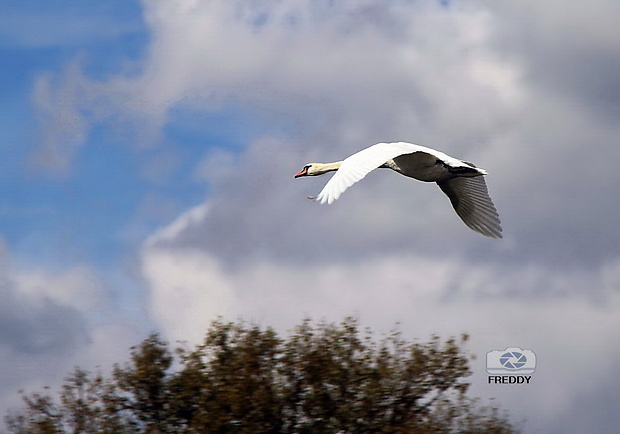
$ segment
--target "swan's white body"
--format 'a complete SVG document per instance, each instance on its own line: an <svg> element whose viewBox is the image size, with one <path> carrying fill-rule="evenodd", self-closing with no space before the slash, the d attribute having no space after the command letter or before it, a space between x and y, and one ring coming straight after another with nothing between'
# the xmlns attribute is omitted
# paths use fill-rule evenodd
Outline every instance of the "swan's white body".
<svg viewBox="0 0 620 434"><path fill-rule="evenodd" d="M473 164L462 161L430 148L406 142L396 142L394 143L378 143L354 154L342 161L331 163L308 163L295 177L320 175L332 171L337 171L315 199L321 203L331 204L348 188L365 177L368 173L377 168L386 167L405 175L426 182L436 182L444 193L448 196L456 212L467 226L483 235L494 238L501 238L501 224L498 213L488 193L483 175L488 174L484 169L476 168Z"/></svg>

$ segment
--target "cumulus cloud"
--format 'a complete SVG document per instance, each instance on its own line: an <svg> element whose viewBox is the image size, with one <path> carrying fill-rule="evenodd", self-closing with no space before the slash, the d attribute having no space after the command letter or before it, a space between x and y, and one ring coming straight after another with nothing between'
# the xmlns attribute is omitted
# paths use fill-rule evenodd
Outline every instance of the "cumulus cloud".
<svg viewBox="0 0 620 434"><path fill-rule="evenodd" d="M494 34L488 10L474 7L456 11L434 3L389 2L385 4L350 2L317 2L302 4L295 2L199 2L185 1L167 2L154 0L144 2L146 22L151 30L152 42L142 60L141 74L130 73L110 78L104 83L88 79L79 69L79 62L67 72L53 94L48 89L49 79L42 79L35 98L44 119L61 131L72 131L75 137L64 138L52 127L45 129L49 143L42 148L52 151L61 166L83 140L88 128L94 122L137 122L137 142L146 143L158 140L172 107L189 107L212 111L232 106L248 106L275 122L294 121L325 130L326 145L317 144L317 150L337 144L353 150L356 143L368 143L390 137L433 137L439 142L452 137L448 129L435 126L437 115L448 116L469 134L480 136L497 117L502 117L518 99L518 67L487 48L485 42Z"/></svg>
<svg viewBox="0 0 620 434"><path fill-rule="evenodd" d="M81 366L85 369L106 368L125 357L126 349L140 340L140 334L134 325L120 314L112 323L110 318L102 320L101 315L111 303L110 295L101 278L92 270L81 265L61 271L18 267L7 248L3 244L0 258L0 363L3 367L0 377L0 407L3 411L20 406L18 390L24 390L28 392L40 391L44 385L57 386L62 382L72 366Z"/></svg>
<svg viewBox="0 0 620 434"><path fill-rule="evenodd" d="M493 24L489 11L474 7L455 10L433 3L415 3L395 1L380 4L376 2L255 2L173 2L147 1L146 18L153 32L153 42L148 53L144 74L134 81L135 102L146 110L150 107L159 110L184 101L214 110L230 104L250 104L260 110L274 112L281 116L303 116L304 123L316 116L319 122L330 122L330 141L369 141L381 135L413 134L438 129L433 126L438 111L450 117L470 134L479 133L518 100L519 68L511 60L488 49L486 42L493 37Z"/></svg>
<svg viewBox="0 0 620 434"><path fill-rule="evenodd" d="M20 277L16 272L11 272L6 249L2 246L1 259L2 281L0 287L3 302L1 306L2 312L0 316L2 334L0 341L5 349L27 353L62 352L78 345L86 339L84 332L84 318L76 309L62 300L63 296L59 298L52 295L54 291L64 292L74 290L66 285L72 281L75 282L75 276L60 276L51 283L47 280L37 281L44 276L28 276ZM62 282L62 287L55 286Z"/></svg>
<svg viewBox="0 0 620 434"><path fill-rule="evenodd" d="M571 98L572 91L602 85L596 77L586 77L575 68L592 55L591 44L602 47L602 53L596 58L609 83L616 68L603 68L613 34L598 33L577 49L561 36L572 31L568 23L580 21L575 10L553 15L555 5L526 5L519 15L511 4L502 3L491 7L457 2L447 7L441 3L375 2L312 3L301 6L294 2L174 2L146 1L145 15L154 39L144 59L144 74L112 79L105 88L123 114L148 120L139 124L144 137L157 137L171 107L215 111L232 106L249 107L279 128L293 123L299 131L270 147L268 139L247 148L249 152L235 163L231 172L211 164L210 183L224 185L223 189L212 189L217 194L242 196L245 203L283 193L281 176L307 160L337 160L373 142L404 139L439 148L490 169L489 187L504 218L508 243L519 243L511 259L569 263L598 262L619 244L615 234L604 228L618 217L617 207L605 198L613 195L615 148L607 146L619 133L613 122L601 117L596 105ZM420 201L429 207L445 207L445 203L427 200L432 193L421 192L419 202L399 214L415 219L418 237L429 232L413 213L420 213ZM380 192L405 188L403 182L379 180L372 200L393 200ZM347 218L381 207L385 216L389 204L373 203L364 209L346 210ZM228 217L233 202L223 199L213 212ZM553 52L565 53L569 67L548 57ZM583 225L585 218L605 218L605 225ZM605 149L610 158L601 159L598 153L586 149ZM549 182L558 173L563 174L560 182ZM555 80L560 72L569 80ZM241 172L253 180L241 179Z"/></svg>
<svg viewBox="0 0 620 434"><path fill-rule="evenodd" d="M535 386L516 390L494 390L483 384L484 369L477 365L475 390L486 396L502 396L508 409L534 420L534 426L546 432L570 430L584 394L597 401L597 390L614 396L614 385L604 381L615 369L605 361L617 358L620 233L616 228L620 215L617 197L620 128L615 119L620 100L617 90L618 33L609 17L616 16L616 6L601 0L573 10L561 2L358 2L144 0L145 18L153 37L138 74L117 76L104 83L85 82L85 106L98 107L98 119L133 119L144 142L162 139L171 109L216 112L233 107L249 110L269 125L268 134L249 142L241 152L213 151L196 164L196 177L209 185L208 200L150 237L141 250L142 272L148 287L151 312L171 339L198 340L214 316L239 317L286 328L309 316L333 320L352 313L368 324L386 329L398 320L410 335L472 333L474 354L514 345L531 348L540 355ZM292 180L292 175L308 161L338 160L374 142L404 139L437 148L488 169L488 187L504 222L505 240L487 240L464 227L436 186L419 183L391 173L373 173L331 206L320 206L304 198L321 190L326 178ZM601 430L613 426L609 414L589 408L585 417ZM65 121L86 129L69 103ZM599 389L585 387L580 379L586 374ZM82 139L77 136L63 148L68 152ZM575 364L565 354L577 356Z"/></svg>
<svg viewBox="0 0 620 434"><path fill-rule="evenodd" d="M468 332L474 337L467 349L475 356L472 395L495 398L517 418L528 418L528 427L546 432L565 431L575 424L582 424L583 417L598 419L602 414L593 407L574 412L585 393L593 399L602 393L617 398L616 384L609 382L609 373L614 371L614 361L620 354L619 337L620 321L616 313L620 303L618 262L607 263L594 272L551 270L544 265L506 268L499 268L487 263L471 264L461 260L428 258L419 254L395 255L391 254L355 261L292 263L270 259L258 260L231 269L214 253L198 248L166 247L153 237L143 251L143 273L151 290L149 296L150 310L169 338L199 342L211 321L218 316L230 319L240 318L286 331L305 317L334 320L353 315L377 330L386 331L398 324L407 337L425 339L434 334L448 336ZM487 384L484 362L486 351L505 348L512 345L520 345L534 350L538 356L539 364L531 385L522 389L494 388ZM200 214L209 215L203 207L190 212L161 232L162 237L172 237ZM614 419L612 414L606 413L603 425ZM560 417L566 422L557 424Z"/></svg>

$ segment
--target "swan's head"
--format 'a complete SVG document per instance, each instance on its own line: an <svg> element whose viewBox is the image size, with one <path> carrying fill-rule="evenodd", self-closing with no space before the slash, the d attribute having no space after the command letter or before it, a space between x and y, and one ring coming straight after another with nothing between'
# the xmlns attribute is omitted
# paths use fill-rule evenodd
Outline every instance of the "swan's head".
<svg viewBox="0 0 620 434"><path fill-rule="evenodd" d="M328 170L324 170L323 164L319 163L307 163L300 172L295 175L295 178L307 176L313 176L320 175L326 172Z"/></svg>
<svg viewBox="0 0 620 434"><path fill-rule="evenodd" d="M296 178L307 176L311 176L309 172L312 167L312 164L310 163L304 166L301 171L294 176Z"/></svg>
<svg viewBox="0 0 620 434"><path fill-rule="evenodd" d="M328 164L320 163L310 163L306 164L300 172L295 175L295 179L296 178L307 176L314 176L321 175L328 172L337 170L342 162L338 162L334 163L326 163Z"/></svg>

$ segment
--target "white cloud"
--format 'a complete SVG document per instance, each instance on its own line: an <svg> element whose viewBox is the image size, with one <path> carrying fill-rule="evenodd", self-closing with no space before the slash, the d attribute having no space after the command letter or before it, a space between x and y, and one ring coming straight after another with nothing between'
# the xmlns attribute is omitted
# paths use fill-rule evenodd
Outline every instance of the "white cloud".
<svg viewBox="0 0 620 434"><path fill-rule="evenodd" d="M559 271L554 272L543 266L517 267L509 270L495 269L487 264L470 264L461 261L429 259L415 254L377 258L350 263L346 261L306 265L267 261L229 268L214 255L201 250L159 247L153 242L143 252L143 271L150 288L150 308L170 340L187 340L191 343L200 342L209 323L219 315L229 320L239 318L287 331L306 317L336 321L351 314L376 330L386 332L398 322L407 336L423 340L434 334L446 337L467 331L474 337L468 349L479 358L474 362L473 395L495 398L517 418L528 418L531 427L547 430L557 427L557 417L571 419L572 406L583 393L593 393L593 389L582 385L584 377L607 393L614 393L607 382L608 372L615 370L613 361L619 353L620 321L616 313L620 300L617 260L592 273ZM539 363L532 385L517 391L487 385L483 362L485 353L493 349L502 349L512 345L520 345L534 350L538 355Z"/></svg>
<svg viewBox="0 0 620 434"><path fill-rule="evenodd" d="M273 119L295 119L302 122L326 123L332 143L364 142L387 135L418 136L432 132L438 144L453 136L449 129L436 127L436 117L448 116L466 134L480 133L518 101L520 69L507 55L500 56L487 46L494 33L492 16L484 8L468 7L457 11L437 5L394 1L385 4L350 2L246 2L145 1L145 17L153 38L138 75L132 68L130 74L110 78L104 83L91 80L71 69L53 99L40 90L39 104L45 117L62 131L84 131L88 123L104 121L114 122L132 120L139 125L138 143L158 141L171 107L188 106L205 110L219 110L228 106L250 106L259 112L270 113ZM50 127L47 136L61 163L71 156L73 149L84 142L83 133L64 143ZM60 107L67 119L56 119L50 106ZM67 124L69 116L80 122L80 129ZM59 98L67 99L67 104L60 104Z"/></svg>
<svg viewBox="0 0 620 434"><path fill-rule="evenodd" d="M378 1L358 2L144 0L145 17L153 38L138 75L121 75L101 84L70 73L57 94L41 84L39 104L50 119L50 141L67 162L91 122L120 118L134 122L135 134L146 144L161 139L171 108L213 112L234 106L260 114L271 132L237 153L215 152L196 164L196 176L209 183L210 199L149 238L141 252L151 311L170 339L199 340L210 321L219 315L238 317L287 329L305 316L335 320L354 314L366 324L385 329L399 321L410 336L451 335L466 331L473 335L472 349L480 359L487 350L514 345L533 348L541 357L535 385L527 389L491 389L475 376L475 390L486 396L501 395L507 409L534 420L534 426L546 432L569 430L577 424L574 407L585 393L597 402L596 389L583 386L584 375L610 396L616 385L604 381L616 371L606 360L617 357L620 238L617 196L620 129L615 114L620 113L616 27L609 25L617 7L601 0L575 11L560 2L494 3ZM376 141L409 140L435 147L489 169L488 187L503 219L506 237L503 241L486 240L464 227L437 188L388 173L374 173L328 208L304 200L319 191L326 179L293 180L291 176L309 160L338 160ZM613 425L609 416L591 409L584 417L601 431ZM70 96L59 115L51 109L62 93ZM66 144L58 139L62 126L74 127ZM94 114L84 120L82 108L94 109Z"/></svg>
<svg viewBox="0 0 620 434"><path fill-rule="evenodd" d="M52 299L62 304L85 313L101 309L105 303L105 293L100 278L90 269L84 266L79 266L62 272L58 274L53 274L46 270L41 269L35 270L31 269L27 270L15 271L14 281L21 295L27 297L32 301L39 300Z"/></svg>
<svg viewBox="0 0 620 434"><path fill-rule="evenodd" d="M173 341L184 340L194 343L199 343L210 323L219 316L235 316L235 289L221 274L221 265L208 256L197 252L176 251L170 255L162 254L156 251L148 251L144 257L143 273L149 285L150 310L152 315L162 326L166 333L166 337Z"/></svg>
<svg viewBox="0 0 620 434"><path fill-rule="evenodd" d="M164 104L190 98L196 106L212 111L225 104L249 105L307 125L297 137L266 138L250 143L241 155L214 154L200 168L213 193L209 201L152 237L143 249L143 272L149 285L152 311L172 339L198 339L215 315L245 319L286 329L306 316L336 320L350 314L383 331L398 321L410 337L472 333L472 351L481 361L488 350L519 344L537 351L540 363L533 386L517 390L497 390L485 384L484 366L475 365L474 394L498 397L507 409L543 431L570 430L578 396L595 392L579 379L587 376L607 393L614 393L604 378L614 369L605 361L618 355L618 319L617 242L612 222L620 218L620 209L610 198L619 178L611 167L619 133L615 125L598 116L598 109L557 88L540 86L548 77L540 47L521 46L510 40L528 32L529 18L520 15L517 32L513 23L514 5L433 7L394 2L339 5L325 17L326 3L295 7L292 2L261 3L253 8L244 2L148 2L149 19L156 36L143 82L162 91L150 96ZM472 161L489 170L488 186L504 221L506 240L486 241L462 226L437 188L386 173L373 174L328 208L304 201L303 196L319 191L326 179L292 181L291 176L308 160L337 160L378 140L415 140ZM557 42L579 16L571 12L569 20L552 28L560 34L546 33L543 25L534 24L538 33ZM543 22L562 6L552 3L528 8ZM586 417L603 428L610 424L591 410ZM567 83L583 77L566 70Z"/></svg>

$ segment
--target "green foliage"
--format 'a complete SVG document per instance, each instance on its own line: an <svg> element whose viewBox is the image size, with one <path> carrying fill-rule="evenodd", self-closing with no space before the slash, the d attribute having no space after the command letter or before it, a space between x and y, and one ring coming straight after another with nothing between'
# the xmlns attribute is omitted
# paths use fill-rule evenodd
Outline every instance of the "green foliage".
<svg viewBox="0 0 620 434"><path fill-rule="evenodd" d="M8 431L14 433L368 433L440 433L463 432L511 433L517 431L495 407L482 405L466 396L469 383L464 380L470 373L468 359L461 349L468 336L442 342L435 336L427 343L410 343L395 332L377 341L370 331L360 332L356 320L348 318L339 325L304 322L286 339L280 338L272 329L218 321L212 324L203 343L191 351L176 349L175 357L158 335L154 334L132 349L130 362L123 367L116 365L110 378L76 369L66 380L57 403L47 392L24 397L25 409L5 417Z"/></svg>

